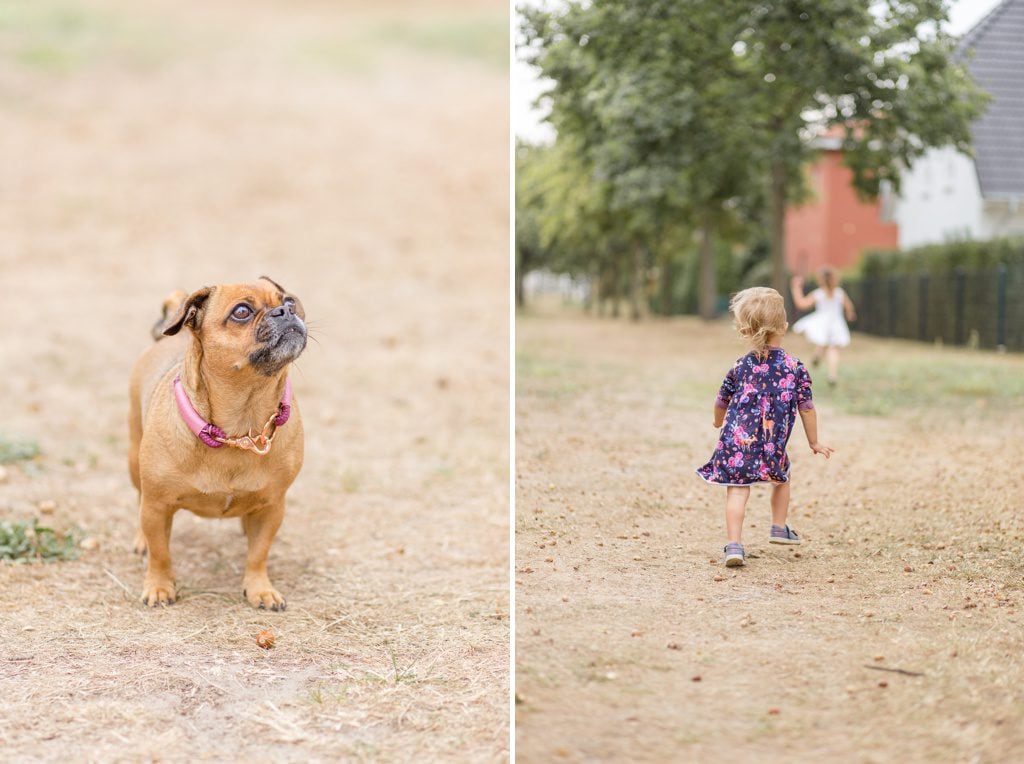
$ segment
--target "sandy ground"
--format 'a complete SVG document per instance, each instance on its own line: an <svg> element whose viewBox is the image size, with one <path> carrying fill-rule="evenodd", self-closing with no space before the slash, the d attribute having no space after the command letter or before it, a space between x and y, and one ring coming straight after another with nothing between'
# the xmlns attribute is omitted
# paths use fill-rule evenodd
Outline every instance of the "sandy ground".
<svg viewBox="0 0 1024 764"><path fill-rule="evenodd" d="M0 330L1 436L36 440L43 453L32 465L9 465L0 490L0 517L80 528L97 546L70 563L0 565L0 749L4 760L173 761L502 761L508 758L508 333L507 6L503 3L153 2L23 2L0 6L0 269L5 313ZM292 374L306 429L306 461L270 559L271 577L290 603L286 614L253 611L240 597L244 544L238 525L179 515L172 542L181 600L166 610L148 611L138 603L143 567L129 550L136 524L136 497L126 473L127 379L165 293L267 273L303 299L315 338ZM265 628L277 634L276 648L262 652L254 639ZM55 511L41 516L39 502L55 502Z"/></svg>
<svg viewBox="0 0 1024 764"><path fill-rule="evenodd" d="M634 324L562 314L517 319L516 474L516 753L519 761L1007 762L1024 760L1024 593L1022 477L1015 455L1024 447L1022 401L979 397L977 384L952 384L935 409L904 393L888 416L870 416L839 404L840 393L816 384L821 440L838 450L831 462L812 455L799 425L790 443L794 480L790 522L806 539L800 548L768 545L768 489L753 490L745 527L748 566L727 571L722 565L724 490L705 485L692 473L714 449L711 404L726 368L744 351L726 322L710 326L688 319ZM969 353L859 337L844 359L848 382L897 363L914 365L929 379ZM1002 381L1020 379L1024 358L984 354L987 374ZM786 345L799 356L810 352L797 337Z"/></svg>

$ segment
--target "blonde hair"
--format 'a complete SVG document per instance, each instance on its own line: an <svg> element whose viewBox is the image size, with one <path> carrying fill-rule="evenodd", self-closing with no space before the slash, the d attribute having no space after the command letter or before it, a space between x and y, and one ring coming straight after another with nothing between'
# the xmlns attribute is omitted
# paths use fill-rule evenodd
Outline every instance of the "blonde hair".
<svg viewBox="0 0 1024 764"><path fill-rule="evenodd" d="M749 342L755 351L765 351L769 346L769 338L773 335L782 336L788 327L783 297L776 290L765 287L753 287L742 291L734 295L730 302L730 309L734 316L736 329L740 336Z"/></svg>

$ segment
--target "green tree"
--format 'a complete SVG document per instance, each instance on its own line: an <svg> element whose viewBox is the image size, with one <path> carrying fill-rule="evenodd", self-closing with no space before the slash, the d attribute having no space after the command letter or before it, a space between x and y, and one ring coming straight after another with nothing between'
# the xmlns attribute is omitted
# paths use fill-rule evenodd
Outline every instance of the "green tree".
<svg viewBox="0 0 1024 764"><path fill-rule="evenodd" d="M576 142L569 135L561 137L554 145L533 145L517 142L515 159L516 169L516 296L521 297L523 276L531 270L542 267L563 272L590 275L595 285L609 280L611 254L615 249L616 236L607 207L607 188L596 180Z"/></svg>
<svg viewBox="0 0 1024 764"><path fill-rule="evenodd" d="M784 291L784 212L802 183L801 166L812 155L812 139L823 127L838 126L843 132L844 159L854 174L854 184L863 197L876 197L883 181L898 189L902 171L930 147L951 145L964 152L970 152L970 124L982 113L986 97L973 83L964 66L952 57L956 42L940 28L947 12L944 0L857 2L853 0L779 0L749 3L739 23L733 48L739 68L746 72L750 88L743 111L765 135L759 144L767 154L773 286Z"/></svg>
<svg viewBox="0 0 1024 764"><path fill-rule="evenodd" d="M597 0L591 3L571 2L557 12L524 8L524 35L533 54L528 58L552 81L550 118L561 142L566 135L576 142L595 178L604 187L613 229L626 246L620 248L621 265L630 271L632 315L637 316L644 273L667 230L683 225L700 233L700 313L711 318L716 306L715 234L732 226L740 197L750 189L758 168L750 159L749 142L755 138L747 121L736 119L733 113L743 84L732 49L737 8L730 15L731 0L715 2L636 2L632 0Z"/></svg>
<svg viewBox="0 0 1024 764"><path fill-rule="evenodd" d="M515 153L515 229L514 233L515 267L515 305L523 308L525 301L523 279L528 272L549 263L551 259L549 251L544 245L541 232L544 222L546 202L542 188L538 182L538 167L541 163L539 158L546 148L517 142Z"/></svg>
<svg viewBox="0 0 1024 764"><path fill-rule="evenodd" d="M550 119L565 157L575 153L579 177L590 193L591 232L600 231L614 244L591 246L592 253L603 252L613 272L633 272L634 303L642 269L652 261L665 262L666 230L683 228L699 233L700 315L713 315L717 293L715 266L716 239L740 241L767 210L773 286L785 292L784 225L786 207L805 194L802 166L814 155L814 137L828 127L839 127L857 190L866 197L875 196L885 181L898 190L901 172L930 147L946 145L970 151L970 123L980 115L985 99L953 56L954 41L940 29L946 12L944 0L858 0L587 0L572 0L557 10L521 9L527 56L552 82ZM563 215L558 225L573 228Z"/></svg>

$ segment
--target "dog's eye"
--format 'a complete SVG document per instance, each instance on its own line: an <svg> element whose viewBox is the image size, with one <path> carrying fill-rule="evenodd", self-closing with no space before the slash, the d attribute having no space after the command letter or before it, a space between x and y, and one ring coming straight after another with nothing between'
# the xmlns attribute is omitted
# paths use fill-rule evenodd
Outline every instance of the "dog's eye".
<svg viewBox="0 0 1024 764"><path fill-rule="evenodd" d="M248 305L240 304L234 308L231 314L231 318L237 321L247 321L253 314L253 310Z"/></svg>

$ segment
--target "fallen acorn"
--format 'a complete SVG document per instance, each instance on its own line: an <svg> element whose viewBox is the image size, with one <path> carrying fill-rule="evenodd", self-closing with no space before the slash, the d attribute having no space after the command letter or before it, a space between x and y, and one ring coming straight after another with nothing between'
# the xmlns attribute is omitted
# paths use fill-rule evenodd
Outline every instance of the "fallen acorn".
<svg viewBox="0 0 1024 764"><path fill-rule="evenodd" d="M256 638L256 642L259 647L265 649L270 649L274 647L275 641L275 635L269 631L265 630L259 633Z"/></svg>

